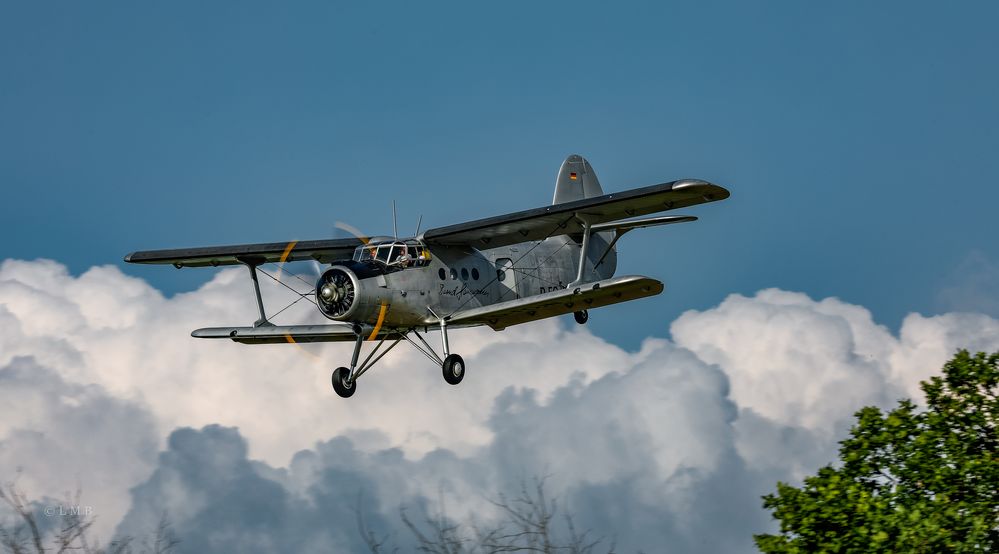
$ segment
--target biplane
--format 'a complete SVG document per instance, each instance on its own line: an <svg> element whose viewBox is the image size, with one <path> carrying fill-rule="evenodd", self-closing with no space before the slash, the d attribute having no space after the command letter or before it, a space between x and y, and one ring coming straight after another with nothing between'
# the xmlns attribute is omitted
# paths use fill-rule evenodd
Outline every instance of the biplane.
<svg viewBox="0 0 999 554"><path fill-rule="evenodd" d="M664 290L662 281L638 275L614 276L617 265L616 243L627 232L641 228L694 221L698 218L684 215L646 216L728 198L727 189L702 180L686 179L605 194L588 160L573 154L564 161L557 176L552 205L426 230L411 237L362 237L133 252L123 259L136 264L170 264L177 268L243 265L248 269L260 318L249 326L215 327L193 330L192 337L229 340L245 344L300 343L354 341L350 365L332 370L332 387L341 398L354 395L357 380L403 340L441 368L445 382L456 385L462 381L467 366L461 356L451 351L448 329L486 325L497 331L514 325L571 313L579 324L586 324L591 309L656 295ZM276 325L268 320L256 271L262 264L313 261L325 267L308 297L331 323L318 325ZM441 354L424 337L431 331L440 331ZM363 361L364 342L373 343Z"/></svg>

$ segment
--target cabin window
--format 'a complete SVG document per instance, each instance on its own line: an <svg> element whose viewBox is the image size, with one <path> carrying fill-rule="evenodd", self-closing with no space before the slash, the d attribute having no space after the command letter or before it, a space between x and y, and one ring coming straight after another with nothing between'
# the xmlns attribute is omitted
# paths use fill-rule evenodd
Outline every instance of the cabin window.
<svg viewBox="0 0 999 554"><path fill-rule="evenodd" d="M478 271L475 267L471 271L471 273L473 280L479 280L480 276Z"/></svg>
<svg viewBox="0 0 999 554"><path fill-rule="evenodd" d="M461 272L461 277L463 281L467 281L469 277L469 274L467 269L462 267Z"/></svg>
<svg viewBox="0 0 999 554"><path fill-rule="evenodd" d="M456 269L452 268L451 268L450 272L450 276L452 280L456 280L457 278L457 273Z"/></svg>
<svg viewBox="0 0 999 554"><path fill-rule="evenodd" d="M496 279L505 286L500 289L516 297L516 277L514 263L510 258L500 258L495 261L496 273Z"/></svg>
<svg viewBox="0 0 999 554"><path fill-rule="evenodd" d="M444 268L440 268L438 273L441 280L445 280L446 278L446 272Z"/></svg>

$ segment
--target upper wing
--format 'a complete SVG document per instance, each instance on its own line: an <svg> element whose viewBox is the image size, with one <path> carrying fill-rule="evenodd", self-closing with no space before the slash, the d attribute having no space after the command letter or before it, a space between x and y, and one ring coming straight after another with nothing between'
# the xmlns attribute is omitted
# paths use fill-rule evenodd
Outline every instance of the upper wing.
<svg viewBox="0 0 999 554"><path fill-rule="evenodd" d="M488 325L495 330L501 330L509 326L592 308L604 306L659 294L665 287L660 281L643 276L622 276L600 281L588 283L573 289L563 289L516 300L504 302L458 312L448 319L448 324L459 326L483 324Z"/></svg>
<svg viewBox="0 0 999 554"><path fill-rule="evenodd" d="M276 243L254 244L163 250L142 251L131 253L124 258L125 262L148 264L171 264L177 267L189 267L231 265L247 262L257 263L287 261L316 260L322 263L328 263L336 259L350 258L355 248L363 243L357 238L282 242Z"/></svg>
<svg viewBox="0 0 999 554"><path fill-rule="evenodd" d="M423 234L423 239L430 244L453 245L470 245L485 249L546 238L553 235L582 233L583 228L576 215L584 216L593 225L725 199L729 197L729 191L722 187L700 180L681 180L559 204L428 230Z"/></svg>

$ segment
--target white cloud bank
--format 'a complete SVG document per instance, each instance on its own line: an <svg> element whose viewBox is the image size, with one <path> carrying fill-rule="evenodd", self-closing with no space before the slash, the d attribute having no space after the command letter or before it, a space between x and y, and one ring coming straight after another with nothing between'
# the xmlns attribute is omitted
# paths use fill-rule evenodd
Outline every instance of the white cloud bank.
<svg viewBox="0 0 999 554"><path fill-rule="evenodd" d="M112 267L97 267L75 278L56 262L7 260L0 269L0 478L23 469L21 484L34 496L58 497L79 485L95 508L105 537L121 519L124 532L142 532L166 510L189 551L350 551L360 548L353 513L361 493L374 528L397 532L396 541L406 544L397 516L398 505L431 505L442 488L452 516L491 517L487 498L535 475L551 474L550 488L564 497L581 522L599 534L616 537L620 551L730 552L751 550L751 534L769 529L758 499L780 479L795 479L831 460L855 410L866 404L891 405L900 397L919 397L917 383L938 369L956 349L999 350L999 321L980 314L908 315L898 336L874 323L868 310L835 299L813 300L802 294L769 289L749 298L734 294L712 310L685 313L671 326L672 340L649 338L638 352L626 352L573 324L549 320L504 331L474 330L453 333L453 348L464 356L470 371L459 388L447 385L425 358L401 345L359 383L357 395L345 401L329 390L329 370L349 358L349 346L250 346L192 339L188 332L200 326L251 322L257 315L244 271L226 269L199 290L167 299L147 284ZM277 306L288 294L265 283L265 294Z"/></svg>

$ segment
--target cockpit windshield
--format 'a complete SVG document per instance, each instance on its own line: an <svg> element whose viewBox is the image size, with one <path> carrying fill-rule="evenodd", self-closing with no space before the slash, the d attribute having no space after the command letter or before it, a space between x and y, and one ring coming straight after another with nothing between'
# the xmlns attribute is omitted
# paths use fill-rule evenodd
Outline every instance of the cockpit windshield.
<svg viewBox="0 0 999 554"><path fill-rule="evenodd" d="M390 266L406 268L411 267L421 267L430 263L430 254L425 245L414 239L402 241L391 240L385 241L373 242L357 247L354 252L353 260L361 262L368 261L375 261Z"/></svg>

